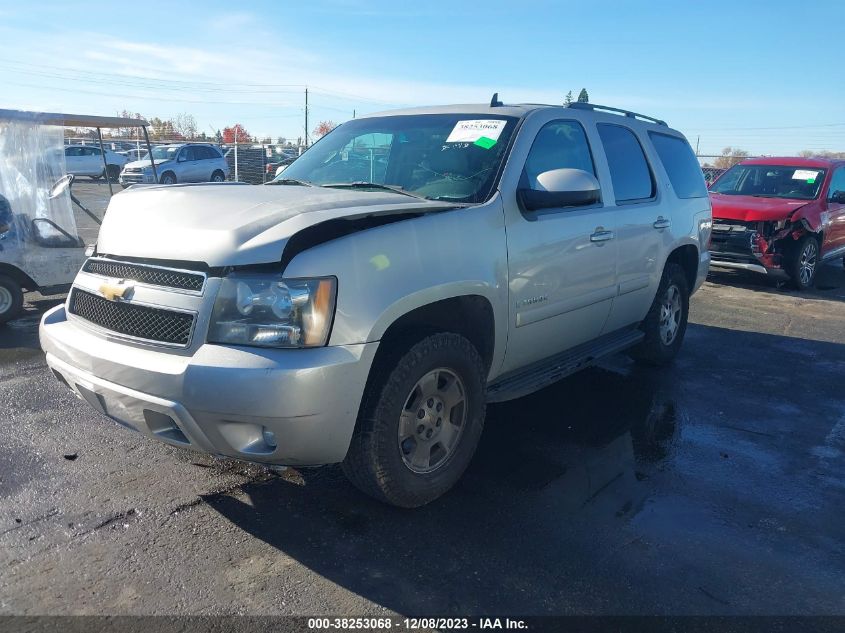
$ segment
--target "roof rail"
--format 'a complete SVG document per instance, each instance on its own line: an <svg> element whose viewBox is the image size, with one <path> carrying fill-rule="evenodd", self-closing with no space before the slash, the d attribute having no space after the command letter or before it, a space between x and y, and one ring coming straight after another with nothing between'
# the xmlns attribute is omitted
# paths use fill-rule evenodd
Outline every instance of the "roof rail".
<svg viewBox="0 0 845 633"><path fill-rule="evenodd" d="M584 102L571 102L567 107L579 109L598 110L606 111L624 115L624 116L632 118L637 118L655 123L659 125L666 126L668 127L665 121L645 115L618 108Z"/></svg>

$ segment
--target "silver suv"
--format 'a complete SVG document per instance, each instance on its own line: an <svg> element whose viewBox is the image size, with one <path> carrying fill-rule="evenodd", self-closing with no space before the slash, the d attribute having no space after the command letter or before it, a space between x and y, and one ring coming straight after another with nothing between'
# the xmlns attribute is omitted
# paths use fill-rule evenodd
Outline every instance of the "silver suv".
<svg viewBox="0 0 845 633"><path fill-rule="evenodd" d="M711 209L702 173L685 137L656 119L600 106L501 105L496 99L490 104L411 109L355 119L336 128L266 186L227 184L133 189L112 198L95 255L84 264L66 303L45 314L40 333L48 364L59 380L99 411L127 427L173 445L266 465L314 465L338 462L358 488L386 502L407 507L423 505L447 491L467 468L482 433L486 403L521 397L623 349L644 363L666 364L678 353L685 333L690 296L707 276Z"/></svg>
<svg viewBox="0 0 845 633"><path fill-rule="evenodd" d="M159 145L151 149L159 184L168 184L206 182L224 182L229 174L229 168L226 160L217 148L211 144L185 144ZM120 174L119 181L125 188L136 183L156 183L150 158L145 158L127 163Z"/></svg>

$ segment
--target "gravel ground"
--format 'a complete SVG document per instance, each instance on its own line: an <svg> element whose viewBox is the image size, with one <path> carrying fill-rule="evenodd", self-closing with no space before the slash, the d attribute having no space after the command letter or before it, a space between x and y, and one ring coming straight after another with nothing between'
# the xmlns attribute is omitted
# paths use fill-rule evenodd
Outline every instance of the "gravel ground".
<svg viewBox="0 0 845 633"><path fill-rule="evenodd" d="M210 458L155 442L121 428L76 399L48 373L36 338L39 315L62 299L30 296L25 315L0 331L0 614L453 614L845 614L845 529L841 520L845 497L845 399L840 382L845 370L845 273L839 265L824 268L817 291L804 295L781 290L754 276L715 273L693 300L690 326L681 356L670 369L648 371L619 356L529 397L488 408L488 424L475 460L459 485L444 498L422 509L405 511L383 506L356 492L334 467L275 474L252 466Z"/></svg>

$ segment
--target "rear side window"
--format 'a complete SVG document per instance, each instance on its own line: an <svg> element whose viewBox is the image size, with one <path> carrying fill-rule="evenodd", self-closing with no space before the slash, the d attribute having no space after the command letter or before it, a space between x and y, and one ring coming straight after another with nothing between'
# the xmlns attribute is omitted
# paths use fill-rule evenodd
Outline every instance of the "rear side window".
<svg viewBox="0 0 845 633"><path fill-rule="evenodd" d="M650 169L639 141L631 130L625 127L613 124L600 124L597 127L607 159L616 200L616 202L631 202L653 198L655 191L654 181Z"/></svg>
<svg viewBox="0 0 845 633"><path fill-rule="evenodd" d="M650 131L649 136L666 171L673 188L677 196L685 199L707 197L708 193L701 168L688 143L683 139L673 136Z"/></svg>

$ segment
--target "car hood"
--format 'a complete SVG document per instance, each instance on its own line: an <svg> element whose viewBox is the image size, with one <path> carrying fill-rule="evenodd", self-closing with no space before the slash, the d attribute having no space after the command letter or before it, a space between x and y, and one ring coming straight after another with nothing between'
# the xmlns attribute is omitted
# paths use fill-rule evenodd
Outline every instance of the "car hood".
<svg viewBox="0 0 845 633"><path fill-rule="evenodd" d="M777 221L789 218L795 211L812 201L802 200L734 195L727 195L711 192L710 197L712 205L713 219L725 219L741 221Z"/></svg>
<svg viewBox="0 0 845 633"><path fill-rule="evenodd" d="M285 244L290 237L303 229L331 219L433 212L455 208L456 204L422 200L391 192L358 191L289 185L247 185L236 183L137 186L117 194L111 200L100 230L97 248L99 253L116 256L171 260L204 262L211 266L233 266L275 262L280 261Z"/></svg>
<svg viewBox="0 0 845 633"><path fill-rule="evenodd" d="M124 167L131 168L147 168L151 166L151 161L148 159L142 159L129 162ZM173 162L169 160L156 159L155 162L157 169L162 166L167 165Z"/></svg>

